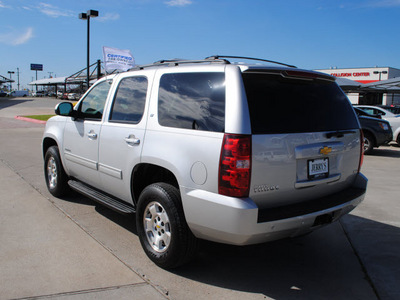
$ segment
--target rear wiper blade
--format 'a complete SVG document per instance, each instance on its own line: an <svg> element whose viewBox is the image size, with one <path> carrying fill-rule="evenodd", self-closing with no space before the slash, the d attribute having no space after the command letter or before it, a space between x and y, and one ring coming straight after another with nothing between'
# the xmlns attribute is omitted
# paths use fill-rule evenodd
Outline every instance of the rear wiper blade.
<svg viewBox="0 0 400 300"><path fill-rule="evenodd" d="M353 134L357 132L353 130L342 130L344 131L340 131L330 132L326 134L326 137L329 139L333 137L337 137L340 138L347 134Z"/></svg>

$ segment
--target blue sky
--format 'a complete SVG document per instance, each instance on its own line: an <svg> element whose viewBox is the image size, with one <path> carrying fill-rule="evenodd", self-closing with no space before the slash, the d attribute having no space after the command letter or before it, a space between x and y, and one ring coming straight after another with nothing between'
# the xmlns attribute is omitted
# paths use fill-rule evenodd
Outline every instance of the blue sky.
<svg viewBox="0 0 400 300"><path fill-rule="evenodd" d="M400 68L400 0L356 0L352 1L322 0L171 0L0 0L0 75L9 77L8 71L20 71L20 82L23 88L35 77L35 72L30 70L30 63L44 64L44 71L37 74L39 79L52 75L68 76L86 66L86 22L78 18L79 13L92 9L99 11L99 17L91 20L91 63L102 58L102 46L131 50L138 64L145 64L162 59L175 58L202 58L215 54L249 56L281 61L308 69L318 69L334 67L370 67L375 66Z"/></svg>

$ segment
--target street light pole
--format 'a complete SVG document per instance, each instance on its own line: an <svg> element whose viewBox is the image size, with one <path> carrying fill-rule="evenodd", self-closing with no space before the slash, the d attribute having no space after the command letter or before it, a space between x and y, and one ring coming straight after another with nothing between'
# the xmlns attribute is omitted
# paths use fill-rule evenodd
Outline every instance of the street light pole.
<svg viewBox="0 0 400 300"><path fill-rule="evenodd" d="M79 19L86 20L87 20L87 88L89 88L90 76L90 72L89 68L90 62L90 18L97 17L98 17L99 13L98 11L94 10L88 10L87 13L80 13L79 15Z"/></svg>
<svg viewBox="0 0 400 300"><path fill-rule="evenodd" d="M18 87L17 90L20 90L20 84L19 77L20 71L19 73L19 68L17 68L17 76L18 80L17 83L18 81L17 86Z"/></svg>

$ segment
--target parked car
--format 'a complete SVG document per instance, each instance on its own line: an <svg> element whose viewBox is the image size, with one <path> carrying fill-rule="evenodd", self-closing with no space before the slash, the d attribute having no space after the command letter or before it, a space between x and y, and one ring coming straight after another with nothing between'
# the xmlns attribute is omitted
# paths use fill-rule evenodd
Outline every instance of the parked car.
<svg viewBox="0 0 400 300"><path fill-rule="evenodd" d="M80 97L80 95L76 93L69 93L68 96L68 100L78 100Z"/></svg>
<svg viewBox="0 0 400 300"><path fill-rule="evenodd" d="M391 112L396 115L400 114L400 105L378 105L378 107L382 108Z"/></svg>
<svg viewBox="0 0 400 300"><path fill-rule="evenodd" d="M60 99L67 100L68 100L68 97L69 93L65 92L67 93L62 93L61 97L60 98Z"/></svg>
<svg viewBox="0 0 400 300"><path fill-rule="evenodd" d="M88 90L74 107L71 102L61 102L56 108L56 116L47 121L42 143L45 179L49 192L57 197L64 195L70 188L121 213L135 214L138 237L147 256L160 267L173 268L185 263L195 254L199 238L234 245L246 245L303 235L335 221L355 208L365 197L367 180L360 172L363 159L362 132L351 104L332 76L281 64L274 66L231 63L228 58L214 56L203 60L161 61L100 79Z"/></svg>
<svg viewBox="0 0 400 300"><path fill-rule="evenodd" d="M42 97L46 96L46 93L48 92L44 91L38 91L36 92L32 92L32 96L35 97Z"/></svg>
<svg viewBox="0 0 400 300"><path fill-rule="evenodd" d="M397 115L383 108L375 106L363 105L356 105L355 107L361 109L365 112L374 115L380 115L382 119L386 120L389 122L392 129L393 135L393 141L400 145L400 115Z"/></svg>
<svg viewBox="0 0 400 300"><path fill-rule="evenodd" d="M19 91L14 91L10 92L10 96L15 97L25 97L29 96L29 91L25 90L17 90Z"/></svg>
<svg viewBox="0 0 400 300"><path fill-rule="evenodd" d="M364 154L370 154L374 148L378 148L379 146L384 145L390 142L393 138L393 134L389 122L385 121L386 120L379 119L372 117L367 113L360 109L355 106L355 111L357 115L363 131L364 137Z"/></svg>

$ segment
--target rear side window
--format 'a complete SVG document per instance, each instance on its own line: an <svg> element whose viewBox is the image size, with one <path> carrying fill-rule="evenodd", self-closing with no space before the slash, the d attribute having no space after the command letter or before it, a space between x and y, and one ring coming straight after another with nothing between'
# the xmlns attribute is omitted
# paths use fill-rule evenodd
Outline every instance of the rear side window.
<svg viewBox="0 0 400 300"><path fill-rule="evenodd" d="M311 132L316 132L338 130L345 130L358 128L358 123L350 103L345 95L335 82L317 79L307 80L301 79L285 78L280 75L249 73L243 73L243 77L250 113L252 130L254 134L273 134Z"/></svg>
<svg viewBox="0 0 400 300"><path fill-rule="evenodd" d="M158 111L159 124L163 126L188 129L219 132L224 132L225 114L225 77L224 73L219 73L212 72L208 73L184 73L164 74L160 80Z"/></svg>
<svg viewBox="0 0 400 300"><path fill-rule="evenodd" d="M115 122L127 123L131 123L135 124L139 123L142 118L144 110L146 98L148 82L146 77L129 77L122 79L118 87L115 97L110 117L110 121Z"/></svg>

